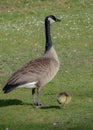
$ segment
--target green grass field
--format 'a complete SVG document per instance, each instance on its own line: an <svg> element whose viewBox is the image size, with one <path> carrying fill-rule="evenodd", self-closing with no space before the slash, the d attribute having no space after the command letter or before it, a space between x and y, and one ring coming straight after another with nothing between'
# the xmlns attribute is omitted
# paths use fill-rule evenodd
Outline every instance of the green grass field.
<svg viewBox="0 0 93 130"><path fill-rule="evenodd" d="M0 130L6 130L7 127L10 130L65 130L93 130L93 0L57 0L0 0ZM53 44L56 50L60 60L61 64L60 69L55 78L41 90L41 99L44 104L46 104L46 107L38 108L34 108L32 104L31 89L17 89L8 94L3 94L2 89L13 72L32 59L43 55L45 45L44 22L45 16L52 14L61 19L61 22L52 24L51 28L52 38ZM56 99L58 93L64 91L70 93L72 97L72 101L64 108L60 109Z"/></svg>

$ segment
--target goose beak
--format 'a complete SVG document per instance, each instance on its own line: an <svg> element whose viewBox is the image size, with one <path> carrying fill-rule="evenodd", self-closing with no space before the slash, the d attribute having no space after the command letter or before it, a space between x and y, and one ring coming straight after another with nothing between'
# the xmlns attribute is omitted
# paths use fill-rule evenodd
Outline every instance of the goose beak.
<svg viewBox="0 0 93 130"><path fill-rule="evenodd" d="M61 20L60 19L56 19L56 22L60 22Z"/></svg>

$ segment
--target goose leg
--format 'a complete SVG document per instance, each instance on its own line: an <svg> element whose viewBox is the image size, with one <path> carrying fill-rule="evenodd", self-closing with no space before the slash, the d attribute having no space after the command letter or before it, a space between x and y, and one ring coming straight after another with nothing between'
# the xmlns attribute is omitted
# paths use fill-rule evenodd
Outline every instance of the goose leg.
<svg viewBox="0 0 93 130"><path fill-rule="evenodd" d="M37 96L38 100L37 105L39 106L43 105L40 103L40 91L37 87Z"/></svg>
<svg viewBox="0 0 93 130"><path fill-rule="evenodd" d="M32 92L33 102L34 105L37 105L35 94L35 88L32 88Z"/></svg>

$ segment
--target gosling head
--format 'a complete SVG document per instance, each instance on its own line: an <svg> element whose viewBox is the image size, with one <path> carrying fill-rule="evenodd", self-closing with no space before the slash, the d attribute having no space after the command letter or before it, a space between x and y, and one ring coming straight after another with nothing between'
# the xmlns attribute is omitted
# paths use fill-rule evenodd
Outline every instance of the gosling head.
<svg viewBox="0 0 93 130"><path fill-rule="evenodd" d="M51 23L56 22L60 22L61 20L52 15L50 15L46 17L45 20L46 21Z"/></svg>

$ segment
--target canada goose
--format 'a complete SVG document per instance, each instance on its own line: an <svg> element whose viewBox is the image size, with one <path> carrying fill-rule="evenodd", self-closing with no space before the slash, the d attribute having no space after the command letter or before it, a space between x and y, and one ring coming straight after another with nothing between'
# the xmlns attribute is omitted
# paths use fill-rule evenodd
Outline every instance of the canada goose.
<svg viewBox="0 0 93 130"><path fill-rule="evenodd" d="M64 105L69 103L71 101L71 97L70 94L69 94L66 92L62 92L58 94L57 99L58 103L64 106Z"/></svg>
<svg viewBox="0 0 93 130"><path fill-rule="evenodd" d="M7 83L3 89L4 93L7 93L11 91L16 88L32 88L32 93L33 101L34 105L40 106L41 105L40 100L40 89L45 85L52 80L58 71L59 69L60 64L58 58L58 57L55 50L52 45L52 42L50 32L50 23L55 22L61 21L54 16L52 15L45 17L45 32L46 40L45 51L44 56L43 56L40 58L34 59L32 60L24 66L12 74L12 75L9 79ZM35 90L37 90L37 93L38 99L36 102L35 94Z"/></svg>

